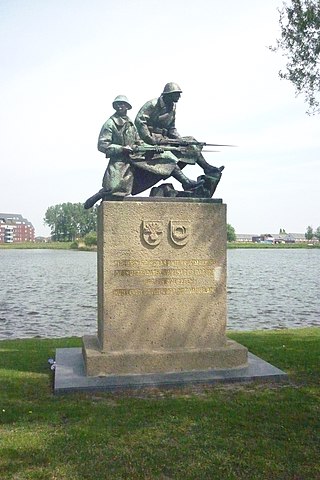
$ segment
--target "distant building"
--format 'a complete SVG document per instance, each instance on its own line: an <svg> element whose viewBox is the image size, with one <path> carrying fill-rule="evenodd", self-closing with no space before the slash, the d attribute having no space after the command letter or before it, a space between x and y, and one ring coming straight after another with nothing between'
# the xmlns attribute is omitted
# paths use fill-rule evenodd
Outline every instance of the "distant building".
<svg viewBox="0 0 320 480"><path fill-rule="evenodd" d="M297 240L296 236L294 234L290 233L289 234L285 233L283 233L275 235L275 242L276 244L283 243L281 244L288 243L297 243L295 242L300 241L302 240Z"/></svg>
<svg viewBox="0 0 320 480"><path fill-rule="evenodd" d="M274 236L270 234L262 234L264 235L260 235L260 243L269 244L271 244L275 243L274 238Z"/></svg>
<svg viewBox="0 0 320 480"><path fill-rule="evenodd" d="M236 241L241 242L266 243L269 244L289 243L304 242L308 242L306 239L304 234L298 233L282 233L280 234L259 234L261 235L253 234L236 234Z"/></svg>
<svg viewBox="0 0 320 480"><path fill-rule="evenodd" d="M239 242L250 242L255 241L252 239L258 237L257 235L253 234L236 234L236 241Z"/></svg>
<svg viewBox="0 0 320 480"><path fill-rule="evenodd" d="M35 236L35 230L31 222L24 218L23 218L21 214L14 214L0 213L0 243L9 243L30 242L34 242Z"/></svg>

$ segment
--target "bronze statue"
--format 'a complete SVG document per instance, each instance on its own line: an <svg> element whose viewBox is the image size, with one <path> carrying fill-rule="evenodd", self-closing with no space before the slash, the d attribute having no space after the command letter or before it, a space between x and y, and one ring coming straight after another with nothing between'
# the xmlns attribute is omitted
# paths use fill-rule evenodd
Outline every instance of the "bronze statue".
<svg viewBox="0 0 320 480"><path fill-rule="evenodd" d="M136 117L135 122L140 138L145 142L151 145L158 145L164 147L175 147L176 149L171 148L172 153L177 157L179 161L178 165L182 169L185 165L197 163L203 169L205 176L209 176L214 182L216 187L220 180L223 167L218 168L211 165L206 161L201 152L202 149L205 144L197 141L192 137L181 137L177 130L175 125L176 111L176 105L181 95L182 91L176 83L171 82L166 84L160 97L149 101L141 108Z"/></svg>
<svg viewBox="0 0 320 480"><path fill-rule="evenodd" d="M127 111L132 108L126 96L120 95L115 98L112 105L116 112L103 124L98 141L98 150L105 154L109 161L108 165L103 178L102 189L85 202L84 207L89 209L100 199L115 198L119 199L131 194L135 195L156 184L159 180L168 178L172 176L181 182L185 189L193 188L202 183L188 179L181 171L178 165L178 157L171 152L172 148L146 145L139 137L136 127L127 115Z"/></svg>
<svg viewBox="0 0 320 480"><path fill-rule="evenodd" d="M103 124L100 132L98 142L98 150L103 153L110 159L104 175L102 185L106 194L118 196L123 196L130 195L132 191L134 175L133 168L129 159L129 154L132 153L132 146L140 141L135 127L133 123L127 115L127 111L132 108L126 96L120 95L115 98L112 105L116 112Z"/></svg>

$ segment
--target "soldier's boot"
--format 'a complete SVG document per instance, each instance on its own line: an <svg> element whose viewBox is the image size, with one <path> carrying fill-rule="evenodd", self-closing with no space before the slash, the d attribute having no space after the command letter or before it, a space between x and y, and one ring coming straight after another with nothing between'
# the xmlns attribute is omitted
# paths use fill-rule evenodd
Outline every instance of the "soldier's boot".
<svg viewBox="0 0 320 480"><path fill-rule="evenodd" d="M104 194L105 194L105 190L103 189L101 189L101 190L92 196L93 197L88 198L84 204L84 208L87 209L92 208L95 204L97 202L101 199L102 199Z"/></svg>
<svg viewBox="0 0 320 480"><path fill-rule="evenodd" d="M197 164L202 168L203 168L205 175L216 177L220 177L223 170L224 170L224 166L219 167L215 167L211 165L206 161L202 155L197 158Z"/></svg>
<svg viewBox="0 0 320 480"><path fill-rule="evenodd" d="M185 190L188 190L193 189L203 184L204 180L197 181L189 179L189 178L185 176L178 166L176 166L172 173L172 176L180 182Z"/></svg>

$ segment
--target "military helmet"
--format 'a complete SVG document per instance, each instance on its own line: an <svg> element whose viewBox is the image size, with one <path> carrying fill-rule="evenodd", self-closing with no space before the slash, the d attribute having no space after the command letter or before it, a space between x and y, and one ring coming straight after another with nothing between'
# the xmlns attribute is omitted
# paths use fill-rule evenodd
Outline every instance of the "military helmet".
<svg viewBox="0 0 320 480"><path fill-rule="evenodd" d="M177 92L182 93L182 91L179 86L179 85L173 82L170 82L166 84L162 93L162 95L169 94Z"/></svg>
<svg viewBox="0 0 320 480"><path fill-rule="evenodd" d="M115 103L120 102L126 103L128 107L129 110L133 108L132 107L128 100L126 96L122 95L118 95L114 100L112 104L113 108L115 108Z"/></svg>

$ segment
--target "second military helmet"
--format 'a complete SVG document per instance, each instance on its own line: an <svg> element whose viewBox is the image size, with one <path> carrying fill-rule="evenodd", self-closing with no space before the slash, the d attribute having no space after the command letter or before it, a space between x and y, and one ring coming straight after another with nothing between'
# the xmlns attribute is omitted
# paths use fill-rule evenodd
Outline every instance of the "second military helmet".
<svg viewBox="0 0 320 480"><path fill-rule="evenodd" d="M128 100L126 96L122 95L118 95L114 100L112 104L113 108L115 108L115 103L120 102L126 103L128 107L129 110L133 108L132 107Z"/></svg>
<svg viewBox="0 0 320 480"><path fill-rule="evenodd" d="M162 93L162 95L167 94L173 93L176 92L182 93L182 91L178 84L177 84L173 82L170 82L166 84Z"/></svg>

